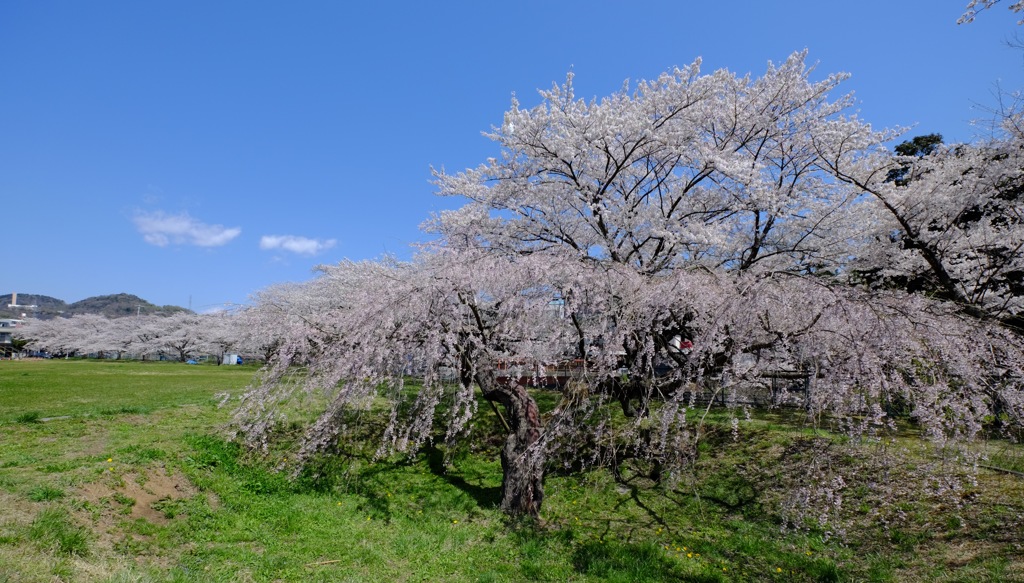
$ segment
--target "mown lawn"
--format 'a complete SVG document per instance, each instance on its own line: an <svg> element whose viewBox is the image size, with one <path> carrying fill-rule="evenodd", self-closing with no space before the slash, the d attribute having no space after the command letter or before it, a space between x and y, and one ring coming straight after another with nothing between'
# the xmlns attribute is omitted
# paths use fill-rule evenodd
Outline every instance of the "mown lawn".
<svg viewBox="0 0 1024 583"><path fill-rule="evenodd" d="M711 432L690 474L670 487L655 484L638 473L548 474L542 524L510 524L496 508L501 471L493 447L486 442L459 452L447 467L439 450L428 449L416 457L373 464L358 447L322 462L293 481L273 468L290 466L285 454L258 460L242 452L223 432L231 407L217 407L225 393L237 398L256 369L175 364L66 361L0 362L0 582L72 581L1024 581L1024 480L1009 473L981 470L977 485L959 494L962 505L921 493L880 514L872 492L852 484L844 490L847 531L841 535L824 528L783 528L771 483L822 459L844 464L845 450L774 413L756 416L735 439L727 428ZM1019 448L1002 443L991 445L1006 459L1019 459Z"/></svg>
<svg viewBox="0 0 1024 583"><path fill-rule="evenodd" d="M26 360L22 361L0 361L0 422L9 422L26 415L36 415L46 418L71 415L82 416L152 410L189 404L205 404L218 392L237 392L251 380L256 369L247 366L186 365L174 362L146 362L79 360Z"/></svg>

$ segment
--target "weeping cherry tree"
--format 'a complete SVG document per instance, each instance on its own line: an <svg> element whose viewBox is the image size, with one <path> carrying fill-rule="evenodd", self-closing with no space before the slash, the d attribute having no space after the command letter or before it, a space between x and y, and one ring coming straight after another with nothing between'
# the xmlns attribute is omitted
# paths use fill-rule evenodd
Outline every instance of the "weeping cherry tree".
<svg viewBox="0 0 1024 583"><path fill-rule="evenodd" d="M851 262L870 255L883 214L868 184L845 169L892 158L881 144L895 137L845 113L853 99L831 96L846 76L830 75L816 81L800 52L756 78L723 70L702 75L698 62L598 100L578 99L571 78L541 94L541 105L525 110L516 101L490 135L501 155L460 173L435 172L439 194L464 199L464 207L434 216L424 226L436 238L409 263L389 259L324 266L312 282L268 289L255 307L278 316L282 343L262 378L244 398L234 426L250 447L265 450L290 401L313 396L326 404L299 444L299 462L335 447L349 425L383 396L391 413L377 445L378 456L415 453L428 442L452 445L465 437L482 401L499 413L505 430L501 508L512 515L538 516L543 500L543 473L555 463L571 469L620 463L627 456L648 462L659 479L676 479L696 454L704 426L688 413L720 401L734 406L745 391L782 372L813 378L815 390L804 403L812 417L829 416L857 435L877 435L892 428L893 403L900 403L936 442L973 438L981 429L996 394L1013 424L1021 421L1020 372L1024 366L1019 335L947 302L898 290L865 288L850 280ZM555 409L542 413L527 385L541 383L558 367L569 370Z"/></svg>

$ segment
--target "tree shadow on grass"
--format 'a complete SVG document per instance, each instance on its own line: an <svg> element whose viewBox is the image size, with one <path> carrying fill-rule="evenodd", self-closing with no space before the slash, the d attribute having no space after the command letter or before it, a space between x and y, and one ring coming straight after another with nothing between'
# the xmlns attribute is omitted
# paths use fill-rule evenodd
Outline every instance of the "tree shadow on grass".
<svg viewBox="0 0 1024 583"><path fill-rule="evenodd" d="M686 573L664 555L656 545L649 543L624 543L613 541L589 542L578 546L573 553L573 564L577 572L598 577L605 580L626 581L680 581L692 583L715 583L724 581L723 577L709 570L704 573Z"/></svg>
<svg viewBox="0 0 1024 583"><path fill-rule="evenodd" d="M487 487L470 483L461 476L448 471L449 467L445 465L444 454L437 446L429 446L423 451L431 473L470 496L481 508L495 507L499 505L501 497L500 487Z"/></svg>

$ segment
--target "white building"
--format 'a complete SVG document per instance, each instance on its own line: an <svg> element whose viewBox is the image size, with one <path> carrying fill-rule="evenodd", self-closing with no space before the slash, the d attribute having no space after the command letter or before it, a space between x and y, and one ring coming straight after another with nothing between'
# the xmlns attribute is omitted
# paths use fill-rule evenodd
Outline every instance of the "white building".
<svg viewBox="0 0 1024 583"><path fill-rule="evenodd" d="M13 339L14 329L21 327L23 321L16 319L0 319L0 357L8 358L12 356L13 352Z"/></svg>

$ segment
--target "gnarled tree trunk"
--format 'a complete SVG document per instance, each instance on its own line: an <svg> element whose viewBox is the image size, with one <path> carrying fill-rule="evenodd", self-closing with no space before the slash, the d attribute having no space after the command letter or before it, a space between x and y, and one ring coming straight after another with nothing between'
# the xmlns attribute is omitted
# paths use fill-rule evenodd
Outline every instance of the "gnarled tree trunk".
<svg viewBox="0 0 1024 583"><path fill-rule="evenodd" d="M498 384L493 366L478 364L475 376L485 399L501 404L505 410L509 432L501 452L503 475L500 509L509 515L538 517L543 500L543 480L546 455L539 442L541 426L538 405L521 384Z"/></svg>

